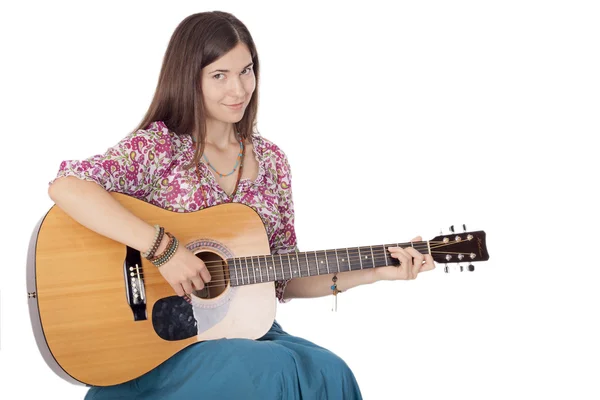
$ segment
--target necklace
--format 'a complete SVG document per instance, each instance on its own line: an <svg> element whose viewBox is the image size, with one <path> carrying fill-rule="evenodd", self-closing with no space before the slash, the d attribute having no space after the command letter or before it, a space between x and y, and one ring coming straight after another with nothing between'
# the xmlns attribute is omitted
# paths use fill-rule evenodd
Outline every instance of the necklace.
<svg viewBox="0 0 600 400"><path fill-rule="evenodd" d="M239 172L234 189L231 195L227 195L225 191L221 189L225 194L230 202L233 199L237 192L239 184L243 171L243 161L245 153L245 147L240 137L240 142L241 154L238 155L238 160L233 170L229 175L234 172L237 167L237 163L239 162L239 168L240 166ZM199 182L201 182L201 174L199 168L199 162L195 168L198 178ZM204 190L200 184L200 188L202 195L202 201L205 201L206 197ZM209 164L213 170L221 176L224 176L217 171ZM205 158L208 163L208 158L207 160L205 156Z"/></svg>
<svg viewBox="0 0 600 400"><path fill-rule="evenodd" d="M236 170L242 159L244 148L242 140L241 141L241 137L239 142L240 146L240 151L233 169L230 173L226 174L223 174L217 171L212 165L204 153L203 157L206 161L207 165L221 177L225 177L230 175L234 173Z"/></svg>

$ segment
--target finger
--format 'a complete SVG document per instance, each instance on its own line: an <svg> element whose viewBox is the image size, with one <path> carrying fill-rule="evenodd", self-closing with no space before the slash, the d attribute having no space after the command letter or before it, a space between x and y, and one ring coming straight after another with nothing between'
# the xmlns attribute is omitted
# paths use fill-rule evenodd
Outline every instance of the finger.
<svg viewBox="0 0 600 400"><path fill-rule="evenodd" d="M421 267L425 261L425 256L421 253L413 248L407 248L406 251L409 254L413 257L413 265L411 269L411 278L414 279L416 278L418 274Z"/></svg>
<svg viewBox="0 0 600 400"><path fill-rule="evenodd" d="M429 271L435 269L435 263L431 255L425 255L425 262L420 268L420 272L427 271Z"/></svg>
<svg viewBox="0 0 600 400"><path fill-rule="evenodd" d="M181 284L177 283L178 284L173 284L171 285L174 290L178 296L184 296L185 294L185 292Z"/></svg>
<svg viewBox="0 0 600 400"><path fill-rule="evenodd" d="M196 290L201 290L203 289L205 285L201 278L198 276L196 276L191 278L191 281L193 285Z"/></svg>
<svg viewBox="0 0 600 400"><path fill-rule="evenodd" d="M203 281L207 283L211 281L211 277L210 273L207 268L205 264L201 260L201 266L199 270L198 271Z"/></svg>
<svg viewBox="0 0 600 400"><path fill-rule="evenodd" d="M191 281L186 280L186 281L181 282L181 286L182 286L185 293L186 294L191 294L193 291L192 284L191 286Z"/></svg>
<svg viewBox="0 0 600 400"><path fill-rule="evenodd" d="M396 248L389 248L390 254L393 257L397 258L401 261L402 261L401 265L404 266L412 266L412 255L407 252L406 249L403 249L399 247L394 247Z"/></svg>
<svg viewBox="0 0 600 400"><path fill-rule="evenodd" d="M399 267L401 271L400 272L402 279L408 279L411 272L412 264L412 257L404 250L400 248L395 248L391 251L390 249L391 257L396 258L400 261Z"/></svg>
<svg viewBox="0 0 600 400"><path fill-rule="evenodd" d="M422 241L422 237L421 236L417 236L410 241L412 242L418 242Z"/></svg>

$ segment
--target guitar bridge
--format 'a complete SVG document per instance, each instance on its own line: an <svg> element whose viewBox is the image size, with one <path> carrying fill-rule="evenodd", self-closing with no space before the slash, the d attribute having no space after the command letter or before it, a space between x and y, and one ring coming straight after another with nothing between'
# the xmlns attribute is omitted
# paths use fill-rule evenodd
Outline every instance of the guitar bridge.
<svg viewBox="0 0 600 400"><path fill-rule="evenodd" d="M123 267L125 283L126 295L128 303L132 310L134 321L147 320L146 296L143 276L143 272L140 252L127 246L127 252Z"/></svg>

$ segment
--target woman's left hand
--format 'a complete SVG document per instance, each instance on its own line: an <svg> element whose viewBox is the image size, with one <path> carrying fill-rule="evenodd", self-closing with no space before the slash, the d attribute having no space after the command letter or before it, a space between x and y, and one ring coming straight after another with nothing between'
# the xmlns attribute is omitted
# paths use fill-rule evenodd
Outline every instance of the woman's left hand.
<svg viewBox="0 0 600 400"><path fill-rule="evenodd" d="M400 261L400 265L374 268L375 280L414 280L420 272L434 270L435 266L432 256L423 254L411 247L402 248L400 247L388 247L391 257L396 258ZM411 242L418 242L422 241L422 237L418 236L411 240Z"/></svg>

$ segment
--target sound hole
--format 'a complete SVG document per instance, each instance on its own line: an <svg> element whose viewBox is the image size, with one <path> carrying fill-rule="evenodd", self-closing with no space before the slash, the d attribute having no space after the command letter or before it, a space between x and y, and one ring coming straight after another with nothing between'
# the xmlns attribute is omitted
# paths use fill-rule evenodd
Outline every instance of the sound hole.
<svg viewBox="0 0 600 400"><path fill-rule="evenodd" d="M194 294L199 297L205 299L213 299L221 295L225 290L229 284L229 274L227 265L223 259L217 254L208 251L196 253L196 256L202 260L206 264L211 276L211 281L205 286L203 290L198 290L194 291Z"/></svg>

